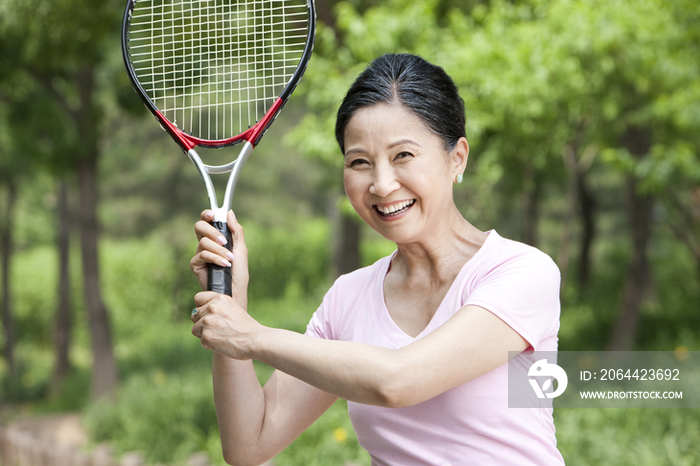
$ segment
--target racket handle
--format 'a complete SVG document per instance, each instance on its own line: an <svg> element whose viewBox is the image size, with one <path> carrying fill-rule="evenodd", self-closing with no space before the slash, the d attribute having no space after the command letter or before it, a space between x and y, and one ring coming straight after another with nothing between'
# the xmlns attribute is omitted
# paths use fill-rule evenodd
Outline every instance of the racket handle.
<svg viewBox="0 0 700 466"><path fill-rule="evenodd" d="M232 285L231 267L224 267L213 264L209 264L208 269L208 274L207 287L208 291L212 291L230 296L232 296ZM227 242L225 246L230 250L232 246L232 235L225 222L215 221L211 224L226 238Z"/></svg>

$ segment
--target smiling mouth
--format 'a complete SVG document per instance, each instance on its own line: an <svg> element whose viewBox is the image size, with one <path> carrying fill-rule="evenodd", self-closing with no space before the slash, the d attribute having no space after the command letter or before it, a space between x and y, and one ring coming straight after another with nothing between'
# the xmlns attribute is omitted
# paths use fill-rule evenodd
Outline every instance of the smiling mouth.
<svg viewBox="0 0 700 466"><path fill-rule="evenodd" d="M412 199L388 206L384 206L374 205L372 208L382 216L387 217L395 216L400 214L406 211L415 203L415 199Z"/></svg>

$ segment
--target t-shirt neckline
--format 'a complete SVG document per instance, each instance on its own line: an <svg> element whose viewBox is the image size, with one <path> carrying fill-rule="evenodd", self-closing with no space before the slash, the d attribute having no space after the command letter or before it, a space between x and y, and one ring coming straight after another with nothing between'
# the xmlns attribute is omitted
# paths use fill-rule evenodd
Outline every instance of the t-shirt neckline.
<svg viewBox="0 0 700 466"><path fill-rule="evenodd" d="M447 312L445 304L450 296L454 293L456 284L460 282L461 277L476 263L475 259L484 254L483 251L492 244L499 235L494 229L487 232L487 237L484 242L474 255L462 266L430 321L422 331L414 337L410 336L398 326L391 316L386 305L384 290L384 283L392 260L398 251L396 250L390 255L385 257L380 267L375 285L376 303L378 302L377 315L381 328L388 338L400 347L404 346L418 340L434 330L435 324L442 313Z"/></svg>

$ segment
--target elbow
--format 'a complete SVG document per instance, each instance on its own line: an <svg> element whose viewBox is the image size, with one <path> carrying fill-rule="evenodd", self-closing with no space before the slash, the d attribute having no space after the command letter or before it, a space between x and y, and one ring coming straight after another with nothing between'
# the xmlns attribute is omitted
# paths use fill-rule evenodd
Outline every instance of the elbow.
<svg viewBox="0 0 700 466"><path fill-rule="evenodd" d="M379 394L379 406L391 408L403 408L412 406L418 403L413 395L407 390L397 386L392 386L396 384L389 384L381 388Z"/></svg>
<svg viewBox="0 0 700 466"><path fill-rule="evenodd" d="M223 458L226 464L233 466L259 466L267 461L267 460L251 452L247 452L224 447L222 450Z"/></svg>
<svg viewBox="0 0 700 466"><path fill-rule="evenodd" d="M231 466L259 466L264 463L252 462L247 459L243 459L238 457L234 455L224 455L224 459L225 463Z"/></svg>
<svg viewBox="0 0 700 466"><path fill-rule="evenodd" d="M401 408L411 406L412 404L406 400L404 396L400 393L392 391L382 391L379 395L377 405L382 407L391 408Z"/></svg>
<svg viewBox="0 0 700 466"><path fill-rule="evenodd" d="M404 370L397 367L390 370L383 371L376 386L375 394L377 399L377 406L392 408L403 408L412 406L423 401L420 397L419 381L415 380L410 369Z"/></svg>
<svg viewBox="0 0 700 466"><path fill-rule="evenodd" d="M233 451L228 449L224 448L222 450L223 458L226 464L232 466L245 466L250 464Z"/></svg>

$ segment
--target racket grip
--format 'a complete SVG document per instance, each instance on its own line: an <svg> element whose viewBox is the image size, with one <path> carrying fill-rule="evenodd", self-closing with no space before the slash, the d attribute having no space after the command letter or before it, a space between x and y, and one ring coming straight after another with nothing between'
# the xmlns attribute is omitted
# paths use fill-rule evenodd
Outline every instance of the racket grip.
<svg viewBox="0 0 700 466"><path fill-rule="evenodd" d="M213 264L208 264L208 274L207 287L208 291L212 291L230 296L232 296L232 284L231 267L224 267ZM225 222L215 221L211 223L227 240L226 246L230 251L232 247L232 235Z"/></svg>

